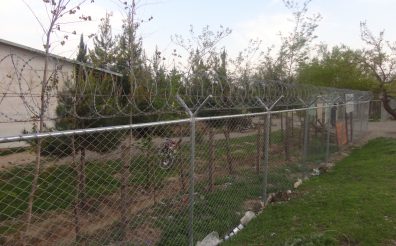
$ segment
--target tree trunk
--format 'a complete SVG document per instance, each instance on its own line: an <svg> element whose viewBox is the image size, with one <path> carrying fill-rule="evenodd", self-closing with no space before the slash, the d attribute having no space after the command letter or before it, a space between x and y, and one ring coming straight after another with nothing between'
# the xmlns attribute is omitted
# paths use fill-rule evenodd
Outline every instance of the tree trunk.
<svg viewBox="0 0 396 246"><path fill-rule="evenodd" d="M213 174L214 156L214 132L212 127L208 127L208 168L208 190L210 193L213 189Z"/></svg>
<svg viewBox="0 0 396 246"><path fill-rule="evenodd" d="M257 125L257 130L256 147L256 173L259 174L260 168L260 163L262 155L261 156L262 151L261 142L261 127L259 122Z"/></svg>
<svg viewBox="0 0 396 246"><path fill-rule="evenodd" d="M157 195L156 190L158 185L159 188L159 182L157 179L157 172L156 174L157 169L154 163L152 162L150 162L148 163L151 171L150 173L152 174L151 178L151 182L150 182L152 186L153 192L153 200L154 206L157 202ZM147 150L145 156L146 156L146 160L149 160L150 158L150 154L152 150Z"/></svg>
<svg viewBox="0 0 396 246"><path fill-rule="evenodd" d="M179 176L180 184L180 191L183 192L185 191L186 186L185 179L185 175L183 162L180 162Z"/></svg>
<svg viewBox="0 0 396 246"><path fill-rule="evenodd" d="M391 108L390 104L390 100L386 91L384 90L383 89L382 96L382 101L384 109L392 116L395 121L396 119L396 110Z"/></svg>
<svg viewBox="0 0 396 246"><path fill-rule="evenodd" d="M292 110L291 115L291 136L293 139L294 135L294 114Z"/></svg>
<svg viewBox="0 0 396 246"><path fill-rule="evenodd" d="M38 181L40 173L41 163L41 139L37 139L36 152L35 169L34 176L32 182L32 186L31 191L29 195L27 216L25 236L23 240L23 244L26 245L28 239L27 235L30 228L31 223L33 206L34 198L37 188Z"/></svg>
<svg viewBox="0 0 396 246"><path fill-rule="evenodd" d="M78 188L79 204L79 208L81 214L83 210L85 205L85 196L86 180L85 171L86 153L86 149L83 147L81 147L80 152L80 161L78 171Z"/></svg>
<svg viewBox="0 0 396 246"><path fill-rule="evenodd" d="M128 202L127 199L127 190L129 177L128 172L129 174L129 166L130 162L129 155L129 151L128 147L123 145L121 151L122 170L121 176L120 197L120 212L121 216L120 220L121 223L120 238L124 241L126 234L128 222L127 217Z"/></svg>
<svg viewBox="0 0 396 246"><path fill-rule="evenodd" d="M280 114L281 127L282 137L284 134L284 128L283 117L283 113Z"/></svg>
<svg viewBox="0 0 396 246"><path fill-rule="evenodd" d="M345 131L347 143L350 143L349 137L349 133L348 120L348 113L347 115L346 110L344 115L345 121Z"/></svg>
<svg viewBox="0 0 396 246"><path fill-rule="evenodd" d="M39 133L43 132L44 128L44 117L46 110L46 95L48 88L48 74L49 52L49 48L50 40L53 24L51 23L48 31L46 37L45 58L44 62L43 79L41 86L40 102L39 115L39 127L38 131ZM27 240L26 236L30 228L32 216L33 204L39 178L41 165L41 139L37 139L36 154L35 167L35 171L34 176L32 182L32 186L28 201L27 217L26 224L25 239L23 241L25 245Z"/></svg>
<svg viewBox="0 0 396 246"><path fill-rule="evenodd" d="M233 174L233 170L231 154L230 139L230 131L229 127L225 127L224 131L224 135L226 140L226 150L227 160L229 175L231 175Z"/></svg>
<svg viewBox="0 0 396 246"><path fill-rule="evenodd" d="M74 209L73 208L74 217L75 235L75 239L76 243L80 242L81 240L80 216L79 203L79 191L78 193L79 187L79 176L78 165L76 160L77 155L76 150L75 136L72 136L72 163L75 175L75 186L77 189L75 200Z"/></svg>
<svg viewBox="0 0 396 246"><path fill-rule="evenodd" d="M290 160L290 150L289 152L290 146L290 119L286 112L285 122L284 139L284 146L285 156L285 160L288 161Z"/></svg>

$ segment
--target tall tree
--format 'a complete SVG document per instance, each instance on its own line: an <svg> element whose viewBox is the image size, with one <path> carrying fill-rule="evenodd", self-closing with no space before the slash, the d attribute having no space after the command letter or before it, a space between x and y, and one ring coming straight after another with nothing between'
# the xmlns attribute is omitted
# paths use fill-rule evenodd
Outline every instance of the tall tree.
<svg viewBox="0 0 396 246"><path fill-rule="evenodd" d="M134 0L133 0L129 6L127 2L124 3L127 11L126 13L126 17L123 21L122 28L122 33L118 37L116 57L116 62L117 70L128 76L130 80L135 79L135 74L138 70L142 68L143 64L142 58L143 54L142 43L142 39L138 36L137 32L141 24L137 21L136 12L136 4Z"/></svg>
<svg viewBox="0 0 396 246"><path fill-rule="evenodd" d="M132 115L136 109L131 106L136 105L139 109L148 110L149 106L147 102L151 97L152 92L150 86L151 86L150 81L152 81L150 70L146 63L146 59L144 51L142 47L142 38L138 36L138 30L142 22L143 21L137 19L136 12L137 8L135 0L132 0L130 4L128 2L124 2L126 13L126 17L123 21L122 28L122 32L118 37L116 57L116 69L124 75L122 83L123 93L124 97L127 97L130 102L129 112ZM144 120L142 116L138 121Z"/></svg>
<svg viewBox="0 0 396 246"><path fill-rule="evenodd" d="M223 49L223 50L220 54L220 55L215 57L214 60L213 71L214 69L213 79L217 86L216 90L221 93L216 93L217 96L219 94L223 96L222 100L225 101L229 99L230 93L230 88L228 79L227 60L227 53L225 49Z"/></svg>
<svg viewBox="0 0 396 246"><path fill-rule="evenodd" d="M87 62L87 46L84 41L84 37L81 33L80 40L78 48L78 53L76 59L76 60L80 62L85 63Z"/></svg>
<svg viewBox="0 0 396 246"><path fill-rule="evenodd" d="M113 65L114 61L114 54L115 42L113 38L112 32L112 28L110 23L110 19L112 15L111 13L106 13L105 17L101 19L101 23L99 25L98 35L95 36L93 40L94 48L91 50L89 55L92 63L99 67L109 69Z"/></svg>
<svg viewBox="0 0 396 246"><path fill-rule="evenodd" d="M396 109L393 109L390 104L390 96L395 96L396 94L395 86L396 82L396 43L385 40L384 36L385 32L381 31L378 36L375 36L369 29L366 22L361 22L360 26L361 30L361 37L366 46L362 52L361 64L370 71L375 78L376 84L382 100L384 108L395 120L396 118Z"/></svg>
<svg viewBox="0 0 396 246"><path fill-rule="evenodd" d="M315 31L318 26L318 22L322 19L319 13L308 16L308 6L312 0L305 0L301 6L297 0L283 0L285 6L292 12L294 25L292 31L286 35L281 35L281 45L275 56L272 56L273 48L268 49L264 56L259 72L264 79L283 80L281 81L292 82L295 78L295 73L298 65L302 63L308 59L311 42L316 38Z"/></svg>
<svg viewBox="0 0 396 246"><path fill-rule="evenodd" d="M193 95L197 98L204 97L213 92L213 81L210 80L215 71L213 71L216 58L219 54L218 47L219 42L229 35L231 33L231 29L221 26L217 31L213 31L206 25L199 34L195 33L193 26L190 26L190 38L185 38L180 35L176 35L172 37L172 40L188 54L188 59L186 69L186 83L191 95Z"/></svg>
<svg viewBox="0 0 396 246"><path fill-rule="evenodd" d="M359 64L360 55L358 51L352 50L345 46L338 46L334 47L329 52L326 46L322 46L319 50L318 55L312 61L299 65L297 76L297 81L301 83L310 84L317 86L322 86L360 90L372 90L374 85L374 77L366 71L364 67Z"/></svg>

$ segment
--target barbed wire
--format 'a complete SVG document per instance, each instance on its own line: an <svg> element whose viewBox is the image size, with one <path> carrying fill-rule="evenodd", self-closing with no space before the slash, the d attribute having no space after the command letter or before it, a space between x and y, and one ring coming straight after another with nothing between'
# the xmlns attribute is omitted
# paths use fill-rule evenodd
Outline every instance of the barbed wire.
<svg viewBox="0 0 396 246"><path fill-rule="evenodd" d="M92 120L131 117L174 115L184 113L184 109L176 102L176 95L180 95L191 109L196 109L209 94L213 96L202 110L211 111L215 114L220 111L235 110L252 110L262 107L256 98L270 104L283 95L278 107L298 107L302 105L301 100L308 102L319 96L329 99L340 97L345 100L345 94L353 94L355 100L369 100L372 93L361 91L314 86L306 84L277 81L265 81L225 75L221 76L208 70L174 74L169 73L156 76L158 71L153 71L154 75L143 77L123 76L81 65L69 64L57 58L52 57L48 87L42 88L41 68L37 66L43 57L37 56L25 58L15 54L7 54L0 61L0 67L8 71L0 76L0 122L23 122L36 121L41 111L40 97L45 96L44 115L45 120L71 119Z"/></svg>

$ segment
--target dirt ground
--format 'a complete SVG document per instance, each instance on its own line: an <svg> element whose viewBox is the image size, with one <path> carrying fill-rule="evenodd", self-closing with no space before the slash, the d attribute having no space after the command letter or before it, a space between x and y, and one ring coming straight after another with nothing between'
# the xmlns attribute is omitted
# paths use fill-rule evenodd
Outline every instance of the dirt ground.
<svg viewBox="0 0 396 246"><path fill-rule="evenodd" d="M386 121L384 122L369 122L368 127L368 137L371 139L379 137L391 137L396 138L396 121Z"/></svg>
<svg viewBox="0 0 396 246"><path fill-rule="evenodd" d="M11 167L19 166L23 166L34 162L36 157L34 152L25 151L20 153L11 154L4 156L0 156L0 171L7 169ZM121 152L120 147L110 152L103 154L87 150L86 153L86 161L103 160L113 160L115 156L119 156ZM71 156L57 159L43 157L44 161L43 162L44 166L49 166L53 164L60 165L65 164L72 163L72 157ZM245 132L230 132L230 138L236 138L254 135L258 132L254 129L250 129ZM272 124L272 130L275 131L281 129L280 123L279 119L273 119ZM158 147L164 142L164 138L157 137L153 139L153 144ZM218 140L225 139L224 133L215 133L214 140ZM189 142L189 136L181 138L184 143ZM137 147L133 148L133 152L137 154L141 152ZM125 140L123 144L127 144L127 140Z"/></svg>

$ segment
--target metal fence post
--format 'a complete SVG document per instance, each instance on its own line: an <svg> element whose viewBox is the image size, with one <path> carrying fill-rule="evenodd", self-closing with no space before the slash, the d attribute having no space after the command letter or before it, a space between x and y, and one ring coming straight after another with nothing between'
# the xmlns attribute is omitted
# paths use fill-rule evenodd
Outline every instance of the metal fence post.
<svg viewBox="0 0 396 246"><path fill-rule="evenodd" d="M301 102L303 102L302 103L306 109L305 111L306 111L304 122L304 133L303 150L303 154L302 163L303 165L306 163L308 152L308 136L309 130L308 132L309 123L308 125L309 120L309 116L308 111L309 113L309 107L310 107L315 103L317 102L318 98L322 98L321 96L317 96L316 98L307 103L303 100L300 98L297 99ZM306 173L306 171L303 172Z"/></svg>
<svg viewBox="0 0 396 246"><path fill-rule="evenodd" d="M308 149L308 125L309 118L308 109L309 111L308 107L305 111L304 126L304 133L303 150L303 159L302 161L304 165L306 162L307 155Z"/></svg>
<svg viewBox="0 0 396 246"><path fill-rule="evenodd" d="M358 110L359 114L360 128L360 133L358 134L362 134L363 132L363 114L364 110L363 105L364 101L361 100L364 99L364 96L360 96L358 100L359 112Z"/></svg>
<svg viewBox="0 0 396 246"><path fill-rule="evenodd" d="M267 191L268 175L269 157L269 153L270 133L271 115L271 111L276 105L284 96L282 95L269 107L259 98L257 96L257 99L261 105L262 106L266 109L267 113L265 128L264 135L264 153L263 174L263 185L262 198L262 202L265 204L267 200Z"/></svg>
<svg viewBox="0 0 396 246"><path fill-rule="evenodd" d="M330 114L326 117L327 119L326 125L327 125L326 145L326 163L330 162L329 161L330 151L330 139L331 125L331 110L334 105L335 102L341 98L339 97L335 98L337 99L331 100L327 100L323 99L326 104L327 104L326 109ZM326 113L327 115L327 112Z"/></svg>
<svg viewBox="0 0 396 246"><path fill-rule="evenodd" d="M189 244L190 246L194 245L193 225L194 205L194 183L195 161L195 145L196 123L196 117L199 111L207 102L212 96L210 95L199 105L197 109L193 113L184 101L179 95L176 95L176 98L180 104L185 110L190 117L190 158L189 177L190 181L189 192L189 219L188 230Z"/></svg>
<svg viewBox="0 0 396 246"><path fill-rule="evenodd" d="M329 120L328 122L326 122L327 127L326 140L326 160L325 160L327 164L329 162L330 148L330 131L331 125Z"/></svg>

